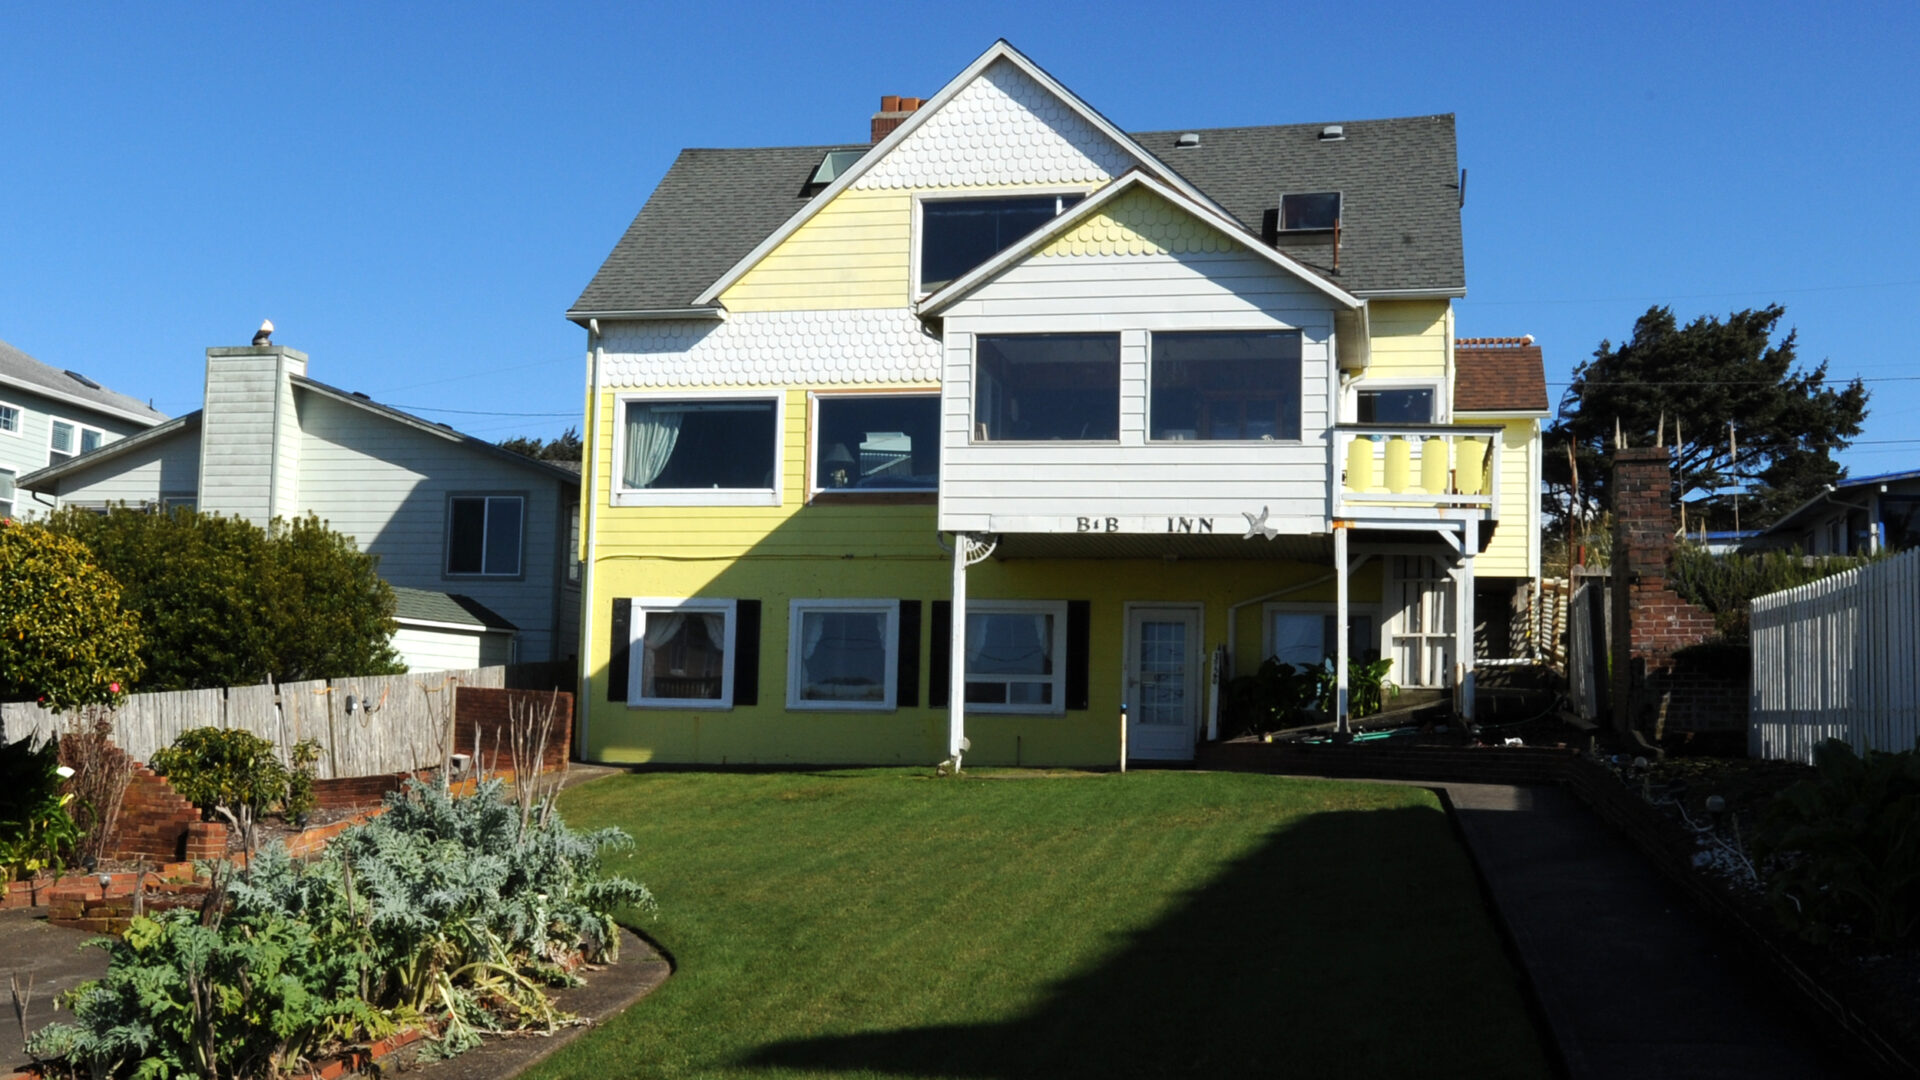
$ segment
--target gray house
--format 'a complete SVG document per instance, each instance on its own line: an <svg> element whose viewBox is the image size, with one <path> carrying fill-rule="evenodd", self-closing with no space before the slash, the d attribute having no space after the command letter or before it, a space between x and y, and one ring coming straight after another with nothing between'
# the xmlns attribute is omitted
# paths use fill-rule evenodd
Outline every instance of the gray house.
<svg viewBox="0 0 1920 1080"><path fill-rule="evenodd" d="M373 556L399 597L397 648L416 671L506 662L571 661L578 637L577 475L307 377L307 355L290 348L264 346L207 349L205 406L78 458L23 475L19 487L77 505L187 506L260 523L315 514Z"/></svg>
<svg viewBox="0 0 1920 1080"><path fill-rule="evenodd" d="M1802 504L1744 543L1745 549L1794 549L1810 555L1869 555L1920 547L1920 471L1907 470L1847 480Z"/></svg>
<svg viewBox="0 0 1920 1080"><path fill-rule="evenodd" d="M77 371L56 369L0 340L0 516L31 520L55 509L58 501L48 497L36 498L17 491L17 478L151 428L166 419L165 415L132 398L113 392Z"/></svg>

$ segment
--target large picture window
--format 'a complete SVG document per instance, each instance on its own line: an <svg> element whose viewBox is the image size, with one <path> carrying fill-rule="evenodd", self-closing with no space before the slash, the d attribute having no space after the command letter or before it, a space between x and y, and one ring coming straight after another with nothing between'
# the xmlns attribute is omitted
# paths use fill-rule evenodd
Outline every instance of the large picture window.
<svg viewBox="0 0 1920 1080"><path fill-rule="evenodd" d="M1055 602L1001 602L982 602L969 608L966 620L965 659L965 701L969 709L985 712L1047 713L1064 711L1064 693L1066 604Z"/></svg>
<svg viewBox="0 0 1920 1080"><path fill-rule="evenodd" d="M1075 194L1002 197L980 197L922 202L921 207L920 256L920 288L923 293L933 292L977 267L1083 199L1085 195Z"/></svg>
<svg viewBox="0 0 1920 1080"><path fill-rule="evenodd" d="M1118 334L1034 334L1030 335L982 335L976 338L975 441L1117 441L1119 422L1120 347Z"/></svg>
<svg viewBox="0 0 1920 1080"><path fill-rule="evenodd" d="M449 498L446 572L450 575L515 576L521 574L524 498L516 495L456 495Z"/></svg>
<svg viewBox="0 0 1920 1080"><path fill-rule="evenodd" d="M1293 441L1301 438L1302 385L1301 338L1298 331L1154 333L1151 352L1151 439L1172 441L1203 440Z"/></svg>
<svg viewBox="0 0 1920 1080"><path fill-rule="evenodd" d="M898 601L864 600L795 600L790 609L788 707L799 709L890 709L895 707L899 608Z"/></svg>
<svg viewBox="0 0 1920 1080"><path fill-rule="evenodd" d="M709 501L730 501L726 495L756 494L770 498L777 490L778 400L773 398L715 399L675 400L629 399L624 402L619 468L621 494L654 494L665 496L717 496Z"/></svg>
<svg viewBox="0 0 1920 1080"><path fill-rule="evenodd" d="M822 492L861 491L935 491L938 483L939 459L939 395L844 396L826 394L817 398L814 449L815 490Z"/></svg>
<svg viewBox="0 0 1920 1080"><path fill-rule="evenodd" d="M729 600L690 599L643 599L632 602L629 704L663 707L731 708L733 693L730 657L734 644L736 602Z"/></svg>

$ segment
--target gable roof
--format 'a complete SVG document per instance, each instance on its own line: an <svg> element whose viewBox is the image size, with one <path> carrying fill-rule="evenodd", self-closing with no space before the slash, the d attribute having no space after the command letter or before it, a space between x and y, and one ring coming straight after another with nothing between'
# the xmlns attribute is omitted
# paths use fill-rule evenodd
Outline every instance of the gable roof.
<svg viewBox="0 0 1920 1080"><path fill-rule="evenodd" d="M16 387L84 408L141 424L154 424L166 419L166 415L135 399L97 385L89 386L73 373L57 369L38 360L4 341L0 341L0 387Z"/></svg>
<svg viewBox="0 0 1920 1080"><path fill-rule="evenodd" d="M1281 238L1277 249L1356 296L1422 293L1460 297L1465 291L1454 122L1451 114L1345 123L1342 140L1321 140L1322 124L1182 130L1200 135L1198 147L1175 148L1176 130L1127 135L1061 87L1065 101L1191 200L1223 210L1249 232L1271 245L1280 194L1339 190L1345 199L1338 275L1333 272L1330 233ZM634 314L720 314L708 305L728 280L855 180L935 112L942 99L936 96L870 150L861 143L775 148L685 150L680 154L567 315L573 320ZM867 148L864 157L811 200L802 194L807 181L827 151ZM1002 42L941 90L949 97L994 59L1007 57L1050 88L1059 83Z"/></svg>
<svg viewBox="0 0 1920 1080"><path fill-rule="evenodd" d="M397 586L391 586L396 601L394 617L397 621L436 624L480 630L514 631L519 628L505 618L469 596Z"/></svg>
<svg viewBox="0 0 1920 1080"><path fill-rule="evenodd" d="M1547 412L1550 407L1544 376L1543 351L1530 337L1518 338L1460 338L1455 342L1455 361L1454 412L1459 413L1500 412Z"/></svg>
<svg viewBox="0 0 1920 1080"><path fill-rule="evenodd" d="M1290 273L1345 307L1357 308L1362 302L1282 253L1258 241L1231 219L1209 207L1199 204L1144 172L1133 171L1113 182L922 301L915 309L921 316L934 315L975 290L1056 237L1074 227L1133 190L1147 189L1210 227L1233 238L1257 256Z"/></svg>
<svg viewBox="0 0 1920 1080"><path fill-rule="evenodd" d="M1774 536L1808 524L1815 510L1823 507L1843 511L1859 509L1839 501L1852 497L1852 493L1889 484L1920 480L1920 470L1904 470L1844 480L1835 485L1833 489L1815 496L1799 505L1768 526L1751 534L1757 538Z"/></svg>
<svg viewBox="0 0 1920 1080"><path fill-rule="evenodd" d="M579 473L553 463L537 460L436 423L303 376L290 376L295 388L312 391L436 437L455 442L572 486L579 485ZM203 410L194 410L131 436L111 442L95 450L18 477L17 486L35 491L47 491L58 481L128 453L200 427Z"/></svg>

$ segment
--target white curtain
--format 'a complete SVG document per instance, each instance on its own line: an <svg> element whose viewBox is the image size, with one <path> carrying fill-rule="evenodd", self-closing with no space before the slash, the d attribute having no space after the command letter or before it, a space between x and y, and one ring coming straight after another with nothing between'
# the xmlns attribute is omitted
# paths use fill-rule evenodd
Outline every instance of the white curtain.
<svg viewBox="0 0 1920 1080"><path fill-rule="evenodd" d="M630 488L647 488L664 470L676 445L684 413L678 411L668 411L640 403L634 403L628 408L624 470L624 485Z"/></svg>
<svg viewBox="0 0 1920 1080"><path fill-rule="evenodd" d="M1043 614L1033 616L1033 630L1035 638L1039 645L1043 672L1052 672L1052 660L1053 636L1050 630L1051 616Z"/></svg>
<svg viewBox="0 0 1920 1080"><path fill-rule="evenodd" d="M824 636L826 616L822 614L811 614L803 617L803 659L809 662L813 659Z"/></svg>

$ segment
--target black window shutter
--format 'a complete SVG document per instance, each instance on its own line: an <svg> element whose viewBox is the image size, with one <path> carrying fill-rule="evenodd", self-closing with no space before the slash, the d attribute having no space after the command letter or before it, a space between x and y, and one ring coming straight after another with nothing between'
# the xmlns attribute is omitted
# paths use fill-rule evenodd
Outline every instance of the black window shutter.
<svg viewBox="0 0 1920 1080"><path fill-rule="evenodd" d="M735 647L733 674L733 705L757 705L760 656L761 617L761 602L757 600L738 600L736 604Z"/></svg>
<svg viewBox="0 0 1920 1080"><path fill-rule="evenodd" d="M919 702L920 642L921 605L919 600L901 600L899 609L897 650L896 703L898 707L907 708L917 707Z"/></svg>
<svg viewBox="0 0 1920 1080"><path fill-rule="evenodd" d="M1067 668L1065 674L1065 708L1072 710L1085 710L1089 708L1090 622L1090 603L1086 601L1069 601L1068 606L1067 629Z"/></svg>
<svg viewBox="0 0 1920 1080"><path fill-rule="evenodd" d="M930 707L944 707L948 705L950 676L949 669L952 611L951 601L931 601L929 643L928 703Z"/></svg>
<svg viewBox="0 0 1920 1080"><path fill-rule="evenodd" d="M630 665L632 600L627 598L617 598L612 601L609 659L607 673L607 701L625 703L629 697L629 675Z"/></svg>

